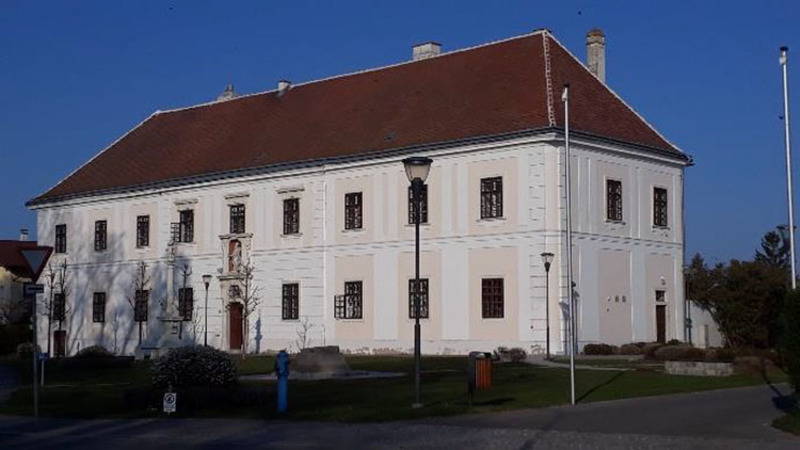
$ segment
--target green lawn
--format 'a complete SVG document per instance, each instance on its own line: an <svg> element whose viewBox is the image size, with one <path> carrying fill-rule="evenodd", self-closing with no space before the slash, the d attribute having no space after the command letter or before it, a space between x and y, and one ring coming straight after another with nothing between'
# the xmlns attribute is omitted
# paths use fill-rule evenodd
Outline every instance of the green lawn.
<svg viewBox="0 0 800 450"><path fill-rule="evenodd" d="M798 435L800 435L800 412L795 412L783 416L773 421L773 426L784 431Z"/></svg>
<svg viewBox="0 0 800 450"><path fill-rule="evenodd" d="M408 375L398 378L358 380L292 381L290 385L290 413L286 418L300 420L379 421L546 406L568 403L569 372L564 369L539 368L523 364L504 364L495 366L493 388L477 393L472 409L468 404L465 377L467 359L463 357L423 357L422 396L426 408L410 409L413 398L413 359L408 357L347 356L348 363L353 370L404 372ZM158 411L150 408L156 404L159 392L150 392L148 362L141 362L128 369L70 371L53 369L48 376L48 386L41 391L41 415L69 417L137 417L158 416ZM764 383L760 375L739 374L726 378L673 376L651 371L599 371L581 370L576 373L579 402L588 402L744 386ZM248 382L223 392L212 393L202 390L178 398L179 416L198 416L276 418L274 402L275 383ZM26 387L14 393L6 406L0 407L0 414L31 414L31 389ZM265 373L271 371L274 359L267 357L248 357L244 361L235 357L242 373ZM196 407L190 414L185 406L193 400L185 396L205 396L217 395L208 403L214 407ZM769 374L774 382L785 381L785 376L778 371Z"/></svg>

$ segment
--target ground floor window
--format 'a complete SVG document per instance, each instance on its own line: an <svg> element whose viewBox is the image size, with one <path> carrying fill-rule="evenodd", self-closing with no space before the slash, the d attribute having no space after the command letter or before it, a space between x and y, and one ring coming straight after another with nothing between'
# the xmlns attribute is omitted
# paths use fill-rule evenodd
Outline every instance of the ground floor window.
<svg viewBox="0 0 800 450"><path fill-rule="evenodd" d="M95 292L93 295L93 322L97 323L101 323L105 321L106 297L106 292Z"/></svg>
<svg viewBox="0 0 800 450"><path fill-rule="evenodd" d="M482 318L504 318L504 280L501 278L484 278L482 281Z"/></svg>
<svg viewBox="0 0 800 450"><path fill-rule="evenodd" d="M299 283L289 283L287 284L283 284L282 289L282 320L294 320L299 319Z"/></svg>
<svg viewBox="0 0 800 450"><path fill-rule="evenodd" d="M345 291L344 295L337 296L335 300L335 318L340 319L363 319L363 286L362 281L345 282Z"/></svg>
<svg viewBox="0 0 800 450"><path fill-rule="evenodd" d="M178 294L179 292L178 306L180 318L184 321L191 321L193 317L193 288L189 287L185 288L180 288Z"/></svg>

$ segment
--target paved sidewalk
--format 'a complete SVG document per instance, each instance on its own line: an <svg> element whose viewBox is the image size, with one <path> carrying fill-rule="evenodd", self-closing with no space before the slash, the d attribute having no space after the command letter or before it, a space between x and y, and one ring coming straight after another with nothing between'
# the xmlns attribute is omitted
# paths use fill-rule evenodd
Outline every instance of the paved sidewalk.
<svg viewBox="0 0 800 450"><path fill-rule="evenodd" d="M549 368L569 369L570 365L569 363L562 363L548 360L542 355L531 355L526 358L525 362L532 365ZM607 367L581 364L576 361L575 368L581 370L619 371L629 371L634 369L629 368Z"/></svg>

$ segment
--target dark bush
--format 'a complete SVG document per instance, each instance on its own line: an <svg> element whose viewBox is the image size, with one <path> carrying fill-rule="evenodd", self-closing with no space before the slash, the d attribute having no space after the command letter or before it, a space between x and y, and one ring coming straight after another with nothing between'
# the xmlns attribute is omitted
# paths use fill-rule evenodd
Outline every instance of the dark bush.
<svg viewBox="0 0 800 450"><path fill-rule="evenodd" d="M706 361L706 353L703 349L697 348L684 344L678 345L667 345L657 349L654 353L654 358L661 361Z"/></svg>
<svg viewBox="0 0 800 450"><path fill-rule="evenodd" d="M644 354L646 359L653 359L656 351L666 344L659 343L649 343L645 344L642 348L642 354Z"/></svg>
<svg viewBox="0 0 800 450"><path fill-rule="evenodd" d="M525 350L521 348L517 347L509 349L506 347L501 346L496 349L494 353L495 359L502 362L522 362L526 360L527 354Z"/></svg>
<svg viewBox="0 0 800 450"><path fill-rule="evenodd" d="M75 356L77 358L107 357L115 356L113 354L102 346L98 345L82 348Z"/></svg>
<svg viewBox="0 0 800 450"><path fill-rule="evenodd" d="M183 387L205 387L230 385L237 381L238 373L236 366L227 353L210 347L198 346L171 349L167 355L155 359L152 369L152 382L154 386L163 388L171 385L176 388Z"/></svg>
<svg viewBox="0 0 800 450"><path fill-rule="evenodd" d="M624 355L638 355L642 353L642 348L635 344L625 344L620 347L619 354Z"/></svg>
<svg viewBox="0 0 800 450"><path fill-rule="evenodd" d="M19 344L32 341L32 333L29 324L9 324L11 323L0 325L0 354L9 354L15 352Z"/></svg>
<svg viewBox="0 0 800 450"><path fill-rule="evenodd" d="M667 345L679 345L683 344L683 342L677 339L672 339L667 342Z"/></svg>
<svg viewBox="0 0 800 450"><path fill-rule="evenodd" d="M586 344L583 349L584 355L611 355L619 353L619 348L615 346L606 344Z"/></svg>
<svg viewBox="0 0 800 450"><path fill-rule="evenodd" d="M800 393L800 291L795 290L788 293L783 304L780 317L781 331L779 343L783 365L788 373L790 381L794 388L796 393Z"/></svg>
<svg viewBox="0 0 800 450"><path fill-rule="evenodd" d="M58 358L50 360L49 364L55 364L61 367L79 369L109 369L128 368L133 366L134 362L134 357L130 356L80 356L76 356L67 358Z"/></svg>
<svg viewBox="0 0 800 450"><path fill-rule="evenodd" d="M32 358L34 348L32 342L26 342L17 345L16 352L18 357L23 358ZM41 352L41 349L37 346L38 351Z"/></svg>

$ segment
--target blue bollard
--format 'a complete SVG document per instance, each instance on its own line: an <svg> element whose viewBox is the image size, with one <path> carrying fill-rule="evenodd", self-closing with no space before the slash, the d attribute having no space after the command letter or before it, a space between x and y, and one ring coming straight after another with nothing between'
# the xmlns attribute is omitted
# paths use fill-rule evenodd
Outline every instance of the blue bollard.
<svg viewBox="0 0 800 450"><path fill-rule="evenodd" d="M277 406L279 414L285 414L288 408L288 392L289 362L289 355L283 350L277 354L275 365L275 370L278 384L277 389Z"/></svg>

